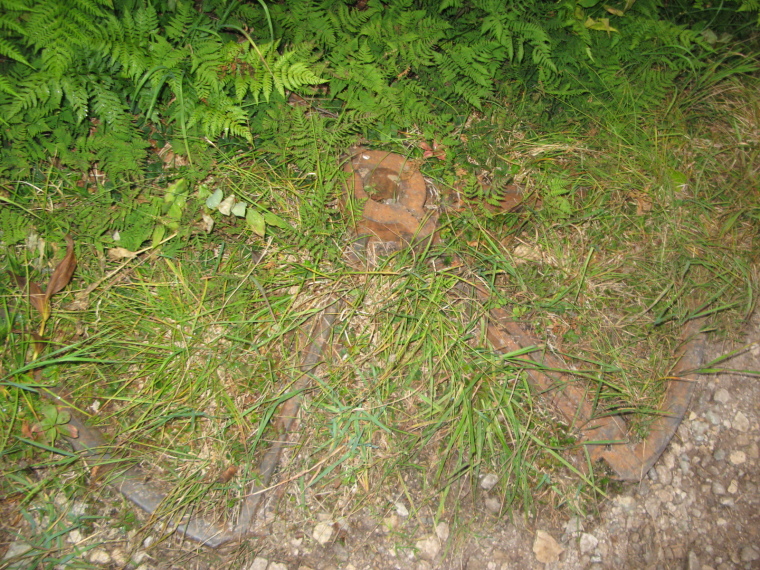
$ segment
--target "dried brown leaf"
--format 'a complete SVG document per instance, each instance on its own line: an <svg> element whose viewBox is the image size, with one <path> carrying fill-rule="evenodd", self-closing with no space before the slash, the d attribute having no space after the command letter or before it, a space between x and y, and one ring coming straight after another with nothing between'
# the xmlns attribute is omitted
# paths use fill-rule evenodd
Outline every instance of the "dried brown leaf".
<svg viewBox="0 0 760 570"><path fill-rule="evenodd" d="M217 479L217 483L227 483L236 475L238 470L236 466L232 466L228 467L225 471L221 473Z"/></svg>
<svg viewBox="0 0 760 570"><path fill-rule="evenodd" d="M47 300L67 286L71 280L74 271L76 267L76 260L74 250L74 242L68 234L65 238L67 243L67 248L66 255L56 267L47 288L45 296Z"/></svg>
<svg viewBox="0 0 760 570"><path fill-rule="evenodd" d="M16 284L20 291L25 291L27 282L25 277L11 272L9 272Z"/></svg>
<svg viewBox="0 0 760 570"><path fill-rule="evenodd" d="M46 316L46 295L42 291L39 285L35 282L29 282L28 289L29 300L32 305L41 315Z"/></svg>
<svg viewBox="0 0 760 570"><path fill-rule="evenodd" d="M66 436L73 439L77 439L79 436L78 428L70 424L65 424L62 428L62 433Z"/></svg>
<svg viewBox="0 0 760 570"><path fill-rule="evenodd" d="M116 247L108 250L108 258L114 261L119 261L123 259L131 259L135 258L138 254L127 249L122 247Z"/></svg>
<svg viewBox="0 0 760 570"><path fill-rule="evenodd" d="M22 423L21 428L21 432L23 437L27 439L32 439L35 437L32 431L32 429L28 421L24 420Z"/></svg>

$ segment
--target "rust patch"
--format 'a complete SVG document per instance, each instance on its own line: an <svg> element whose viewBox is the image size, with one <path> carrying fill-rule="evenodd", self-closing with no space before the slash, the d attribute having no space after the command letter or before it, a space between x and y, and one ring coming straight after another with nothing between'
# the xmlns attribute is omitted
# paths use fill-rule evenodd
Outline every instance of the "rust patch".
<svg viewBox="0 0 760 570"><path fill-rule="evenodd" d="M356 237L368 237L367 248L379 247L389 253L410 245L414 247L423 246L431 239L435 241L438 215L435 209L427 208L427 191L425 181L416 165L400 154L359 148L344 166L344 170L350 174L342 201L343 209L352 202L362 207L361 217L353 224Z"/></svg>

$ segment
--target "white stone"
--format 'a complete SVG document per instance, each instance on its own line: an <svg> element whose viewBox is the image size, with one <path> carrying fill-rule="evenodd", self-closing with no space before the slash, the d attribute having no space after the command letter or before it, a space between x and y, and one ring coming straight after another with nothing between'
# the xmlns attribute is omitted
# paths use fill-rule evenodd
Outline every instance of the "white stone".
<svg viewBox="0 0 760 570"><path fill-rule="evenodd" d="M580 550L582 554L587 554L592 553L596 549L599 542L597 538L593 535L588 533L582 533L580 539L579 544Z"/></svg>
<svg viewBox="0 0 760 570"><path fill-rule="evenodd" d="M435 536L428 536L416 542L415 546L418 550L421 557L427 560L434 560L439 554L441 547L439 539Z"/></svg>
<svg viewBox="0 0 760 570"><path fill-rule="evenodd" d="M441 542L441 543L445 543L448 539L450 535L450 528L447 522L440 522L435 526L435 531L436 535Z"/></svg>
<svg viewBox="0 0 760 570"><path fill-rule="evenodd" d="M333 527L332 522L321 522L316 525L313 531L312 536L319 544L323 546L329 542L332 537L333 531Z"/></svg>
<svg viewBox="0 0 760 570"><path fill-rule="evenodd" d="M737 450L738 451L732 451L729 455L729 461L734 465L738 465L742 464L746 462L746 456L745 452Z"/></svg>
<svg viewBox="0 0 760 570"><path fill-rule="evenodd" d="M727 403L730 399L730 395L727 389L723 388L718 388L720 389L716 390L713 396L713 400L719 403L723 404Z"/></svg>
<svg viewBox="0 0 760 570"><path fill-rule="evenodd" d="M497 483L499 478L496 474L487 474L480 480L480 487L485 490L489 491L495 487Z"/></svg>
<svg viewBox="0 0 760 570"><path fill-rule="evenodd" d="M105 550L101 549L94 549L88 553L88 557L91 563L98 564L104 565L111 562L111 557Z"/></svg>
<svg viewBox="0 0 760 570"><path fill-rule="evenodd" d="M731 481L727 490L729 494L736 494L738 491L738 483L735 479Z"/></svg>
<svg viewBox="0 0 760 570"><path fill-rule="evenodd" d="M396 512L400 517L405 518L409 516L409 512L406 506L402 503L398 502L399 503L395 503L396 511Z"/></svg>
<svg viewBox="0 0 760 570"><path fill-rule="evenodd" d="M733 428L741 432L747 432L750 427L750 423L747 417L742 411L738 411L735 416L733 422L732 421Z"/></svg>
<svg viewBox="0 0 760 570"><path fill-rule="evenodd" d="M266 570L269 564L268 560L262 557L256 557L247 570Z"/></svg>
<svg viewBox="0 0 760 570"><path fill-rule="evenodd" d="M288 570L288 568L286 564L282 563L276 563L272 562L268 568L268 570Z"/></svg>
<svg viewBox="0 0 760 570"><path fill-rule="evenodd" d="M537 530L533 546L533 551L538 561L547 564L558 562L560 556L564 550L550 534L542 530Z"/></svg>

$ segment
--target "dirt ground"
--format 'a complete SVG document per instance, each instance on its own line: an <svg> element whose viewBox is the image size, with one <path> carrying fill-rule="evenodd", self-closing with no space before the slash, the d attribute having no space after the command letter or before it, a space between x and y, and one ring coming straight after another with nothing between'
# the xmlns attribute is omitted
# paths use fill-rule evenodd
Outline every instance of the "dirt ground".
<svg viewBox="0 0 760 570"><path fill-rule="evenodd" d="M241 568L251 570L465 569L469 570L618 568L712 570L760 568L760 416L760 377L742 371L760 371L760 312L747 324L746 341L737 345L711 339L708 361L739 348L737 355L719 365L733 372L701 376L697 393L678 432L653 470L640 482L623 486L617 494L603 501L597 513L583 518L547 511L528 521L520 517L511 520L499 515L498 479L481 481L481 487L495 486L467 499L453 521L442 516L434 526L435 505L418 509L410 516L409 494L385 498L385 508L363 507L336 517L335 501L326 500L322 509L318 496L305 508L288 506L267 514L259 537L216 551L182 541L175 536L162 540L148 530L124 532L96 524L91 534L73 529L64 539L84 553L67 562L44 567L64 568L189 569ZM22 556L29 554L30 544L3 532L0 568L28 568ZM114 493L104 495L100 507L107 506L115 515L119 509L132 509ZM91 508L85 504L59 505L73 511Z"/></svg>

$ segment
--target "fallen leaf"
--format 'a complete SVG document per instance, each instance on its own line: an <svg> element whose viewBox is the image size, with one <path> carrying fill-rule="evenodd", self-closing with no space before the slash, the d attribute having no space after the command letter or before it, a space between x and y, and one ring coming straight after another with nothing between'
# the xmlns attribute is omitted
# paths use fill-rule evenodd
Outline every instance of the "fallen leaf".
<svg viewBox="0 0 760 570"><path fill-rule="evenodd" d="M263 216L252 208L247 211L246 217L246 221L249 228L257 235L264 238L266 231L266 222Z"/></svg>
<svg viewBox="0 0 760 570"><path fill-rule="evenodd" d="M22 423L21 428L21 432L23 437L27 439L32 439L35 437L29 424L25 419Z"/></svg>
<svg viewBox="0 0 760 570"><path fill-rule="evenodd" d="M219 204L217 209L222 215L229 216L235 204L235 195L230 195Z"/></svg>
<svg viewBox="0 0 760 570"><path fill-rule="evenodd" d="M214 226L214 222L213 218L204 212L202 215L202 219L201 226L202 230L206 233L211 233Z"/></svg>
<svg viewBox="0 0 760 570"><path fill-rule="evenodd" d="M212 195L207 198L206 202L206 206L211 209L217 208L221 202L223 198L223 193L221 189L216 189Z"/></svg>
<svg viewBox="0 0 760 570"><path fill-rule="evenodd" d="M231 208L231 213L237 217L245 217L247 205L245 202L238 202Z"/></svg>
<svg viewBox="0 0 760 570"><path fill-rule="evenodd" d="M227 483L236 475L237 471L237 466L229 466L225 471L221 473L217 479L217 483Z"/></svg>
<svg viewBox="0 0 760 570"><path fill-rule="evenodd" d="M48 300L55 294L59 292L68 285L71 280L74 271L76 267L76 259L74 249L74 241L68 234L65 238L67 245L67 249L65 257L58 263L48 284L45 295L45 299Z"/></svg>
<svg viewBox="0 0 760 570"><path fill-rule="evenodd" d="M42 291L38 284L34 282L29 282L29 289L28 293L30 302L41 315L45 316L46 300L46 295Z"/></svg>
<svg viewBox="0 0 760 570"><path fill-rule="evenodd" d="M544 260L544 256L540 247L521 244L516 247L513 252L515 259L515 264L517 265L528 262L539 262Z"/></svg>
<svg viewBox="0 0 760 570"><path fill-rule="evenodd" d="M137 253L131 251L125 248L119 247L108 249L108 258L114 261L118 261L124 259L132 259L136 257Z"/></svg>
<svg viewBox="0 0 760 570"><path fill-rule="evenodd" d="M538 530L536 533L536 537L533 546L533 551L538 561L544 563L554 563L558 561L560 556L564 550L550 534L542 530Z"/></svg>

